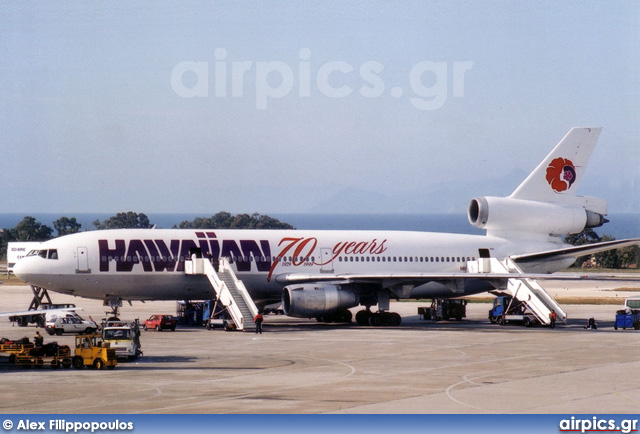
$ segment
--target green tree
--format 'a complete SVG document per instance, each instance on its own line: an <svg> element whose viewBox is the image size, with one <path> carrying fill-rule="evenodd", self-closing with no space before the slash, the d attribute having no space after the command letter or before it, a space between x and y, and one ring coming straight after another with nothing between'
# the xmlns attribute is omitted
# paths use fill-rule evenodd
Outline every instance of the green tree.
<svg viewBox="0 0 640 434"><path fill-rule="evenodd" d="M152 226L148 218L144 213L126 212L121 212L101 222L97 220L92 223L98 229L108 229L131 228L151 228Z"/></svg>
<svg viewBox="0 0 640 434"><path fill-rule="evenodd" d="M623 268L628 268L635 265L637 268L640 264L640 247L636 245L632 245L618 250L618 258L620 262L620 266Z"/></svg>
<svg viewBox="0 0 640 434"><path fill-rule="evenodd" d="M572 245L577 246L596 243L602 240L594 230L590 228L586 228L581 232L577 234L573 234L566 236L564 241L568 244ZM585 255L577 258L574 264L577 267L581 267L583 263L591 259L592 255Z"/></svg>
<svg viewBox="0 0 640 434"><path fill-rule="evenodd" d="M57 236L61 236L75 233L79 232L81 228L81 224L77 222L75 217L70 218L66 217L62 217L57 220L53 222L54 229L57 231Z"/></svg>
<svg viewBox="0 0 640 434"><path fill-rule="evenodd" d="M607 268L620 268L620 262L618 256L618 250L609 250L595 254L596 264L598 267ZM610 241L614 241L615 237L604 235L601 239L602 242Z"/></svg>
<svg viewBox="0 0 640 434"><path fill-rule="evenodd" d="M227 212L219 212L209 218L199 217L191 221L183 221L177 226L182 229L294 229L291 225L280 221L274 218L256 213L251 215L245 214L241 214L234 216Z"/></svg>
<svg viewBox="0 0 640 434"><path fill-rule="evenodd" d="M45 241L52 238L53 229L37 221L34 217L26 216L15 228L10 231L9 237L10 241Z"/></svg>

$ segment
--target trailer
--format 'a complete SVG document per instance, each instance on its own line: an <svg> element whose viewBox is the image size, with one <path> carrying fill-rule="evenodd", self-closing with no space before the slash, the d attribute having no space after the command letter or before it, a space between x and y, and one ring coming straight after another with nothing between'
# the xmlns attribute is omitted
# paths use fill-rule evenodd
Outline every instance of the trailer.
<svg viewBox="0 0 640 434"><path fill-rule="evenodd" d="M626 310L617 310L615 318L614 329L617 330L620 328L625 329L630 328L628 329L640 330L640 310L624 309Z"/></svg>
<svg viewBox="0 0 640 434"><path fill-rule="evenodd" d="M40 368L46 365L52 368L60 368L61 366L65 368L70 368L72 364L71 351L67 345L58 345L56 341L41 346L32 348L16 354L13 360L16 365L26 368L33 367Z"/></svg>
<svg viewBox="0 0 640 434"><path fill-rule="evenodd" d="M69 347L65 345L58 345L56 341L40 346L36 346L26 338L16 341L9 341L5 339L0 340L0 354L8 358L9 363L27 368L30 367L36 367L40 368L46 365L56 368L62 367L67 368L71 367L71 352Z"/></svg>
<svg viewBox="0 0 640 434"><path fill-rule="evenodd" d="M425 320L432 320L437 321L453 319L460 321L466 316L466 311L467 299L433 299L430 307L418 307L418 314Z"/></svg>

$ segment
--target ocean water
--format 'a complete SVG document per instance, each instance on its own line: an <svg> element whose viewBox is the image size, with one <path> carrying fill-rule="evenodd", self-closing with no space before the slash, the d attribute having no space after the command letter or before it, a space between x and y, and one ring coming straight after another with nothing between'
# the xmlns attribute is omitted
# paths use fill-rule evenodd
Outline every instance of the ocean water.
<svg viewBox="0 0 640 434"><path fill-rule="evenodd" d="M274 213L268 215L290 224L298 229L339 230L399 230L472 234L483 234L483 231L474 227L469 223L465 214L284 214ZM69 217L74 217L81 223L83 230L94 230L93 222L97 220L104 220L117 213L80 213L76 214L50 213L36 213L26 214L12 213L10 214L0 214L0 228L13 228L28 214L41 223L52 227L54 221L64 216ZM610 222L600 228L596 228L596 232L601 236L605 234L613 236L617 239L630 238L640 238L640 212L631 214L614 214L608 216ZM209 217L215 213L208 214L198 213L168 213L160 214L148 213L149 220L159 228L170 228L184 221L191 221L197 217Z"/></svg>

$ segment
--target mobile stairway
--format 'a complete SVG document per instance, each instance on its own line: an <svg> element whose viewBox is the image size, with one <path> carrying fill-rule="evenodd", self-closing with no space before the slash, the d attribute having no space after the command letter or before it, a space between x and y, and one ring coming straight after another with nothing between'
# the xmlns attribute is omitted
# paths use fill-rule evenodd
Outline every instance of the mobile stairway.
<svg viewBox="0 0 640 434"><path fill-rule="evenodd" d="M206 275L214 290L218 301L225 306L235 324L237 329L249 332L255 332L255 325L253 319L258 312L257 308L243 283L237 277L231 267L227 258L220 258L219 269L217 272L209 260L193 255L191 259L185 261L185 274L190 275Z"/></svg>
<svg viewBox="0 0 640 434"><path fill-rule="evenodd" d="M516 299L526 306L541 324L546 325L550 324L549 314L554 310L557 317L556 322L567 323L567 314L561 307L542 287L535 279L520 277L507 278L507 286L490 292L499 295L509 295ZM514 261L509 258L502 260L495 258L481 258L475 261L471 261L467 263L467 269L469 273L504 274L525 274L517 265Z"/></svg>

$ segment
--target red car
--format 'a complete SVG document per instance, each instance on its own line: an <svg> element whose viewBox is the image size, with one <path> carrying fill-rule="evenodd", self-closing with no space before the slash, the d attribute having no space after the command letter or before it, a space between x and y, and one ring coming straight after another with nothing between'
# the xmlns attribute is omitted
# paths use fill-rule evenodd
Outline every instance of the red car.
<svg viewBox="0 0 640 434"><path fill-rule="evenodd" d="M153 315L145 321L144 320L143 326L144 330L155 329L159 331L165 329L175 330L177 324L177 320L173 316L169 315Z"/></svg>

